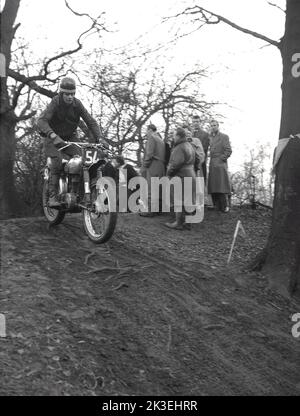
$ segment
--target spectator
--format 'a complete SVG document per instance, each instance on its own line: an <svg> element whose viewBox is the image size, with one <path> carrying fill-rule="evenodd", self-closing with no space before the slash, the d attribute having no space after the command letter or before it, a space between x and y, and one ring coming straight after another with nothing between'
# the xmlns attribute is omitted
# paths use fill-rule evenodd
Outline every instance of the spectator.
<svg viewBox="0 0 300 416"><path fill-rule="evenodd" d="M143 164L141 172L143 176L147 179L148 185L148 212L143 212L139 214L142 216L151 217L159 213L150 212L151 206L151 198L154 200L155 196L151 194L151 178L154 177L162 178L165 174L165 144L157 130L156 125L150 124L147 129L147 140ZM153 201L154 204L161 204L161 194L158 201Z"/></svg>
<svg viewBox="0 0 300 416"><path fill-rule="evenodd" d="M194 149L196 154L195 161L195 172L197 176L202 176L203 178L203 170L202 165L205 159L205 155L203 147L200 139L192 136L192 132L191 131L187 125L185 125L181 126L185 129L187 138L189 142L190 142Z"/></svg>
<svg viewBox="0 0 300 416"><path fill-rule="evenodd" d="M125 158L121 155L120 155L113 158L111 163L116 172L115 177L116 183L120 186L118 187L123 186L127 188L127 198L131 197L129 196L136 190L133 188L129 188L129 183L131 179L139 175L138 173L131 164L125 163ZM127 211L128 207L124 210Z"/></svg>
<svg viewBox="0 0 300 416"><path fill-rule="evenodd" d="M229 139L227 135L220 132L219 128L219 124L215 119L210 122L211 131L210 136L210 161L208 183L208 193L211 194L215 208L225 213L229 211L227 195L231 194L231 186L228 171L227 159L231 156L232 151Z"/></svg>
<svg viewBox="0 0 300 416"><path fill-rule="evenodd" d="M171 134L169 133L167 137L166 136L164 140L165 144L165 166L166 168L169 162L172 148L173 144L173 134Z"/></svg>
<svg viewBox="0 0 300 416"><path fill-rule="evenodd" d="M124 173L125 169L127 173L127 186L129 182L133 177L139 176L139 175L132 165L125 163L125 161L124 157L120 155L121 156L117 156L112 159L112 164L114 168L119 170L119 178L123 181L125 177Z"/></svg>
<svg viewBox="0 0 300 416"><path fill-rule="evenodd" d="M204 180L205 184L206 183L207 177L207 156L209 145L209 135L206 131L201 128L200 123L200 119L199 115L193 115L192 120L192 127L193 125L192 132L192 137L200 139L204 151L205 157L203 162L202 163L202 169Z"/></svg>
<svg viewBox="0 0 300 416"><path fill-rule="evenodd" d="M195 163L195 151L192 145L188 141L185 129L179 127L176 131L174 143L174 147L172 151L169 164L167 170L168 177L173 177L175 176L181 178L182 185L184 185L183 179L186 177L196 178L194 167ZM176 220L172 223L166 223L165 225L171 229L182 230L186 228L190 228L189 225L184 223L184 214L185 216L183 196L184 198L184 186L182 186L182 195L180 200L178 199L178 195L174 194L174 204L175 208L180 206L181 212L175 212ZM193 192L192 199L193 203L195 202L194 185L192 191Z"/></svg>

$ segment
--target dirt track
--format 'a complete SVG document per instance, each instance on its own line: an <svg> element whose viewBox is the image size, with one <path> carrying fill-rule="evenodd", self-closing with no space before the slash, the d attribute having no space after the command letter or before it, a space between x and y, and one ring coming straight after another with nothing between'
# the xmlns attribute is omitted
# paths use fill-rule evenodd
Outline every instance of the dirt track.
<svg viewBox="0 0 300 416"><path fill-rule="evenodd" d="M275 296L266 289L266 283L262 275L242 273L242 267L248 257L266 237L269 216L250 212L233 212L226 216L208 213L204 222L195 226L192 232L169 231L162 226L167 217L144 218L131 214L121 215L115 235L109 243L102 246L94 246L83 233L80 216L70 216L58 227L49 229L44 219L26 219L2 222L1 226L2 260L0 312L5 314L7 322L7 338L0 338L0 395L251 395L300 395L300 367L299 340L291 336L291 315L300 311L300 304ZM245 228L260 221L262 225L253 237L250 231L247 241L239 241L239 249L230 268L225 265L235 224L238 218L242 218Z"/></svg>

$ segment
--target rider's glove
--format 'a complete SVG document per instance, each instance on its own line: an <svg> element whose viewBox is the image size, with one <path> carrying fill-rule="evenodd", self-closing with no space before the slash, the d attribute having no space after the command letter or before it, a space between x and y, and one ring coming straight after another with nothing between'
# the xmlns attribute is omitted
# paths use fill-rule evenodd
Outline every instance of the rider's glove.
<svg viewBox="0 0 300 416"><path fill-rule="evenodd" d="M62 147L66 146L66 142L63 140L58 136L56 136L56 137L53 141L54 146L58 149L62 148Z"/></svg>
<svg viewBox="0 0 300 416"><path fill-rule="evenodd" d="M60 148L66 145L66 142L59 137L56 133L52 131L48 135L49 138L53 140L52 141L55 147L59 149Z"/></svg>
<svg viewBox="0 0 300 416"><path fill-rule="evenodd" d="M109 145L106 141L102 140L99 140L99 145L100 143L103 147L105 149L109 150Z"/></svg>

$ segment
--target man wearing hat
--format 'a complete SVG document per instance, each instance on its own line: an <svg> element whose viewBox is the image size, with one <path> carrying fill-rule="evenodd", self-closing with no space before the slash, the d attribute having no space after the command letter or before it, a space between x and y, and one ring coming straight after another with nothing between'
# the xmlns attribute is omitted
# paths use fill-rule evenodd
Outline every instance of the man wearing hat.
<svg viewBox="0 0 300 416"><path fill-rule="evenodd" d="M58 95L55 96L47 107L41 114L37 121L37 125L41 132L41 136L45 138L44 145L45 156L51 158L50 170L51 172L49 186L49 207L59 207L60 203L57 197L60 173L62 166L62 157L58 149L64 146L66 141L76 141L76 130L79 124L80 118L84 121L92 133L94 142L104 142L100 137L100 129L95 119L87 111L80 100L75 98L76 86L75 80L69 77L64 77L61 82Z"/></svg>
<svg viewBox="0 0 300 416"><path fill-rule="evenodd" d="M215 120L211 120L210 123L211 130L210 137L210 160L208 180L208 194L211 194L214 205L216 209L225 213L229 212L228 196L232 191L228 170L228 165L227 161L232 153L232 149L228 135L220 132L219 127L219 123Z"/></svg>
<svg viewBox="0 0 300 416"><path fill-rule="evenodd" d="M151 211L151 199L153 204L162 207L162 201L161 188L159 195L155 195L151 193L151 178L153 177L162 178L165 174L165 144L161 136L158 132L156 127L153 123L147 126L147 143L146 141L145 151L141 173L146 179L148 183L148 212L141 212L140 215L146 217L151 217L157 215L157 213ZM146 201L143 202L146 204Z"/></svg>
<svg viewBox="0 0 300 416"><path fill-rule="evenodd" d="M200 121L200 116L198 115L193 115L192 118L192 124L193 128L192 135L193 138L198 138L201 142L205 154L205 158L202 162L202 169L204 180L205 184L206 183L207 177L207 158L208 150L210 142L209 139L209 135L206 131L201 128Z"/></svg>

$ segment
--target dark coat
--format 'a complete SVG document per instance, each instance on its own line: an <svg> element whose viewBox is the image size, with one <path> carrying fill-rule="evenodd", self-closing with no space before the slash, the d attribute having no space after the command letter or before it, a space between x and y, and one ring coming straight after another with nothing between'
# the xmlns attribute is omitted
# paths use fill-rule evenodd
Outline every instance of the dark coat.
<svg viewBox="0 0 300 416"><path fill-rule="evenodd" d="M232 152L229 137L225 134L219 132L215 135L210 135L210 161L208 183L208 193L221 193L230 194L231 192L230 177L229 179L227 160L230 156Z"/></svg>
<svg viewBox="0 0 300 416"><path fill-rule="evenodd" d="M165 142L165 166L167 166L169 162L171 154L171 147L170 143Z"/></svg>
<svg viewBox="0 0 300 416"><path fill-rule="evenodd" d="M62 95L58 95L53 98L48 106L41 114L37 121L37 125L41 132L41 135L45 138L44 145L44 149L46 156L55 157L59 156L59 153L53 144L53 140L48 135L53 132L66 141L76 141L76 130L78 127L81 117L91 131L94 137L95 142L100 141L100 129L95 119L87 111L79 99L75 98L71 105L67 105L63 100Z"/></svg>
<svg viewBox="0 0 300 416"><path fill-rule="evenodd" d="M103 176L107 176L113 178L117 184L119 181L119 169L114 167L111 162L107 162L102 171ZM127 172L127 186L131 179L139 175L132 165L128 164L126 164L121 167L121 169L125 169Z"/></svg>
<svg viewBox="0 0 300 416"><path fill-rule="evenodd" d="M126 169L127 171L127 182L129 183L130 180L135 177L139 176L138 172L135 170L133 166L129 164L124 164L126 165L122 166L122 169Z"/></svg>
<svg viewBox="0 0 300 416"><path fill-rule="evenodd" d="M200 128L196 128L192 133L193 138L197 138L201 141L205 156L204 160L202 163L202 171L204 178L205 182L206 181L207 173L207 158L208 150L210 142L209 135L206 131Z"/></svg>
<svg viewBox="0 0 300 416"><path fill-rule="evenodd" d="M193 178L192 193L191 197L193 202L195 202L195 182L196 176L194 167L195 165L196 152L190 142L188 142L187 138L177 140L171 154L169 164L167 168L167 176L172 177L177 177L181 178L182 182L182 199L184 196L184 183L183 178L188 177ZM174 206L183 204L183 200L179 200L174 194Z"/></svg>
<svg viewBox="0 0 300 416"><path fill-rule="evenodd" d="M200 139L206 158L207 156L208 150L210 142L209 135L207 132L200 128L196 129L192 132L192 137L196 137L196 138Z"/></svg>

